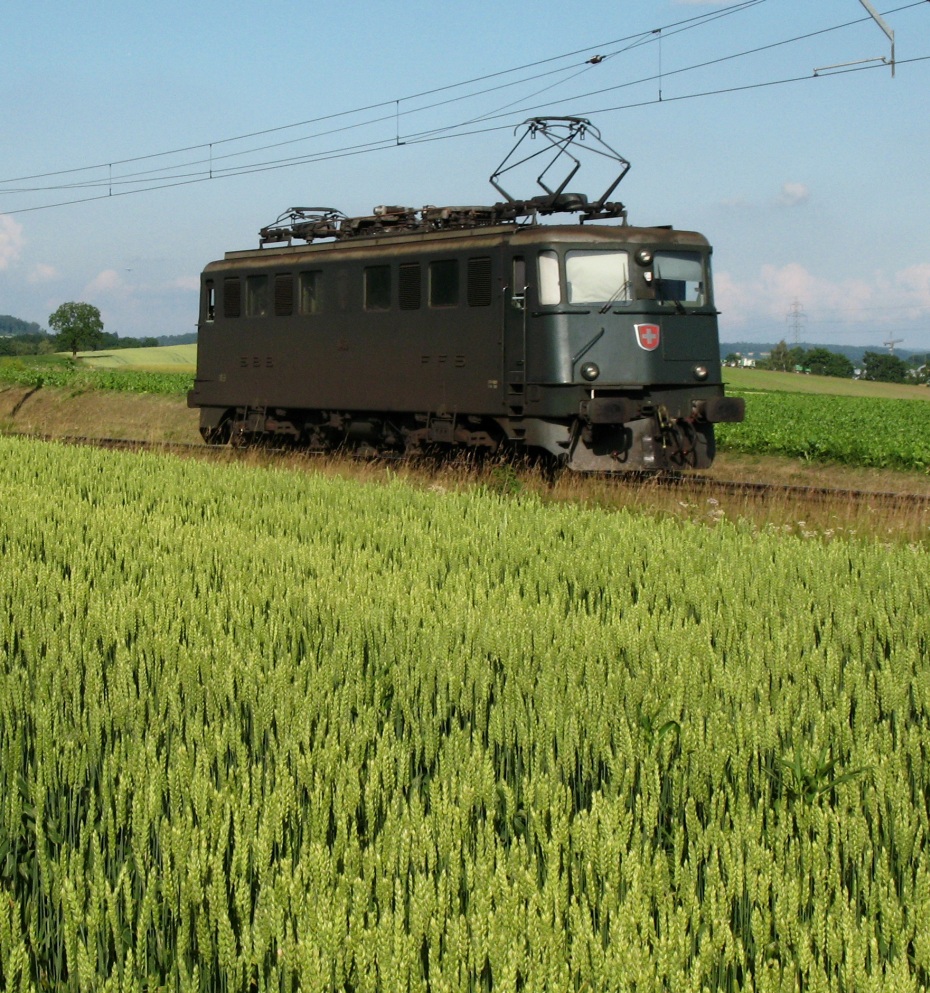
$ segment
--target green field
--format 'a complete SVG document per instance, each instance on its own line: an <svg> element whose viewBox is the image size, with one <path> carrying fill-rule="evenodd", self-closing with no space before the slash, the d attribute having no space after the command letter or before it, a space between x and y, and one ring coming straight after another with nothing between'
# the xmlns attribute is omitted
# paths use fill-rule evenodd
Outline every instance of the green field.
<svg viewBox="0 0 930 993"><path fill-rule="evenodd" d="M82 365L95 369L139 370L157 372L175 372L193 375L196 367L196 344L189 344L150 348L121 349L95 352L79 352L77 358Z"/></svg>
<svg viewBox="0 0 930 993"><path fill-rule="evenodd" d="M847 380L749 369L724 369L728 392L746 398L746 415L743 423L718 425L716 432L720 450L754 454L780 455L811 461L826 461L850 465L916 471L930 470L930 391L927 387Z"/></svg>
<svg viewBox="0 0 930 993"><path fill-rule="evenodd" d="M466 493L414 490L390 475L368 485L301 472L221 466L0 438L0 971L8 989L55 990L559 991L915 991L930 986L930 758L925 742L930 713L930 570L924 548L856 540L788 537L721 519L712 526L635 513L588 510L470 488Z"/></svg>
<svg viewBox="0 0 930 993"><path fill-rule="evenodd" d="M745 419L742 423L719 425L716 430L718 442L722 450L787 456L812 461L830 461L851 465L918 471L930 471L930 405L922 400L883 398L875 396L837 396L769 391L741 391L746 401Z"/></svg>
<svg viewBox="0 0 930 993"><path fill-rule="evenodd" d="M919 385L907 385L798 374L754 369L723 368L723 377L727 388L747 394L755 391L770 392L782 392L893 399L905 399L930 401L930 387Z"/></svg>
<svg viewBox="0 0 930 993"><path fill-rule="evenodd" d="M117 362L109 357L110 353L99 353L103 357L101 366L59 355L40 356L0 357L0 383L37 390L46 388L68 390L73 394L96 390L117 392L158 394L168 396L184 396L193 384L194 369L183 362L184 352L176 353L177 362L153 361L163 349L124 350L129 357L125 362ZM125 353L118 351L112 354L120 359ZM149 353L136 357L135 352ZM169 348L164 350L171 354L175 349ZM183 349L192 346L176 346ZM91 357L98 353L86 353Z"/></svg>

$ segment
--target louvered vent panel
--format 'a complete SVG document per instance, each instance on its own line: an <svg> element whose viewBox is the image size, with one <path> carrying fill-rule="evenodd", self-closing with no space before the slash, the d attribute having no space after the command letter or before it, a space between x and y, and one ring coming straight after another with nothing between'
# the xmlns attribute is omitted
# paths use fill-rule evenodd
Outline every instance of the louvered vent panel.
<svg viewBox="0 0 930 993"><path fill-rule="evenodd" d="M275 277L274 290L274 311L276 316L291 316L293 312L293 294L294 279L292 274L279 274Z"/></svg>
<svg viewBox="0 0 930 993"><path fill-rule="evenodd" d="M490 306L492 299L491 262L490 256L468 259L467 272L467 299L468 305L473 307Z"/></svg>
<svg viewBox="0 0 930 993"><path fill-rule="evenodd" d="M224 279L224 317L239 317L241 313L241 284L238 278Z"/></svg>
<svg viewBox="0 0 930 993"><path fill-rule="evenodd" d="M419 263L400 264L399 271L399 305L401 310L415 310L421 307L421 268Z"/></svg>

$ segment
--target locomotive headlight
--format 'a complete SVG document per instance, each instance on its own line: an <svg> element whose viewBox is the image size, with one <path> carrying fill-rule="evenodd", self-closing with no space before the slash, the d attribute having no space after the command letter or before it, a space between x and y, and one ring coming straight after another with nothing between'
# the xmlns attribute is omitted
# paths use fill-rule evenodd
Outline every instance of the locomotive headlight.
<svg viewBox="0 0 930 993"><path fill-rule="evenodd" d="M644 267L650 265L653 260L653 254L651 250L645 248L641 248L635 252L635 259L638 264Z"/></svg>
<svg viewBox="0 0 930 993"><path fill-rule="evenodd" d="M706 366L698 365L693 368L693 374L698 381L703 381L707 379L708 375L708 370Z"/></svg>
<svg viewBox="0 0 930 993"><path fill-rule="evenodd" d="M588 381L593 381L597 379L600 374L600 370L597 364L592 362L587 362L581 366L580 371L582 377Z"/></svg>

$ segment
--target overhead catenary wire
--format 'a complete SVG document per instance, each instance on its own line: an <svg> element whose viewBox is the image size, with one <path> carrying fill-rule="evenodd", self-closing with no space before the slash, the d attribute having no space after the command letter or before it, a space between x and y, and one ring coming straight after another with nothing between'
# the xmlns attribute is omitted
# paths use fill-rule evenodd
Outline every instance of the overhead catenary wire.
<svg viewBox="0 0 930 993"><path fill-rule="evenodd" d="M395 144L393 138L380 140L284 159L272 160L261 164L223 169L212 168L209 177L201 172L179 176L141 188L115 191L111 187L120 183L96 185L107 186L107 192L89 196L0 212L9 215L26 213L146 192L150 192L219 179L247 175L344 158L390 149ZM732 86L680 95L659 97L617 105L586 109L580 112L586 116L616 112L654 105L717 96L793 83L810 82L823 76L802 75L736 86ZM512 124L500 124L466 131L458 130L452 133L407 137L403 143L408 145L421 144L479 135L504 130L511 130ZM867 71L883 67L875 65L862 65L835 71L832 75ZM898 66L930 60L930 55L897 61Z"/></svg>
<svg viewBox="0 0 930 993"><path fill-rule="evenodd" d="M281 125L197 144L181 146L172 149L82 166L0 179L0 184L23 182L129 164L194 151L200 151L220 145L233 143L383 108L396 108L390 113L376 119L345 127L358 127L396 117L399 104L413 101L552 63L647 37L652 32L646 31L605 42L601 42L568 52L475 77L469 80L444 85L404 96L387 99L344 111L339 111L285 125ZM687 30L689 25L695 27L721 16L731 15L766 2L768 0L745 0L723 10L698 15L675 22L662 30ZM453 99L466 99L512 85L508 83ZM531 81L547 74L543 73L517 82ZM431 104L422 110L443 104ZM274 146L260 146L252 151ZM612 56L603 56L602 61Z"/></svg>
<svg viewBox="0 0 930 993"><path fill-rule="evenodd" d="M563 54L483 76L462 83L450 84L404 97L318 117L305 121L218 140L205 144L188 146L111 162L1 180L0 184L6 184L100 170L105 168L110 171L107 180L88 180L0 190L0 194L13 194L111 185L112 167L162 158L186 152L207 150L209 157L123 175L116 185L139 179L208 163L212 179L212 165L217 162L369 126L400 117L399 104L408 102L523 70L632 40L631 44L618 51L598 58L601 62L618 55L642 42L651 32L642 32L625 38ZM283 141L219 155L214 154L213 147L380 109L395 108L379 116ZM403 113L407 116L492 93L498 90L577 69L574 65L533 75L511 82L411 108ZM701 15L676 22L670 28L681 31L727 14L738 12L767 0L748 0L723 12ZM433 130L440 133L465 124L457 124ZM182 174L169 177L173 179L187 178ZM472 120L479 120L490 115L484 114ZM351 152L358 146L349 146L346 151ZM374 142L379 148L384 142Z"/></svg>
<svg viewBox="0 0 930 993"><path fill-rule="evenodd" d="M273 160L259 164L222 169L212 168L210 175L204 175L202 171L181 177L177 176L136 189L112 190L120 183L114 182L104 193L34 206L0 211L4 215L22 214L111 198L161 190L226 178L249 175L387 150L395 146L395 140L390 138L283 159ZM718 96L794 83L807 82L824 77L804 75L672 96L658 97L611 106L586 109L578 112L584 116L617 112L653 105ZM453 133L407 137L402 144L409 145L422 144L511 130L513 124L499 124L465 131L457 130ZM830 75L873 70L883 66L863 65L836 71ZM930 60L930 55L895 61L898 66Z"/></svg>
<svg viewBox="0 0 930 993"><path fill-rule="evenodd" d="M471 136L512 128L514 107L524 114L571 101L575 102L745 57L861 23L869 18L861 18L671 70L556 99L547 103L526 103L604 62L648 42L662 31L678 33L766 1L749 0L742 4L684 20L664 28L639 33L601 45L593 45L511 69L488 74L463 83L449 84L416 94L300 122L197 145L90 166L1 180L0 195L9 196L71 190L106 190L92 195L0 211L7 214L25 213L219 179L241 176L381 151L393 147ZM402 113L407 117L555 75L572 74L499 107L457 122L400 135L400 103L410 102L591 52L603 52L622 43L625 47L616 51L498 85L415 106ZM372 126L387 121L394 121L393 135L292 156L222 166L223 162ZM585 116L615 112L656 104L709 97L824 78L812 73L669 96L660 91L657 97L606 107L580 109L576 113ZM214 147L315 124L347 118L383 108L385 113L309 134L217 155ZM114 175L113 166L147 162L173 155L207 150L207 157ZM106 176L42 185L10 187L12 183L68 176L107 169ZM829 75L880 68L881 64L864 64L839 69ZM897 61L899 66L927 60L930 55ZM927 1L919 0L896 9L901 11ZM507 124L489 123L507 117ZM474 128L483 121L488 127Z"/></svg>
<svg viewBox="0 0 930 993"><path fill-rule="evenodd" d="M156 189L166 185L174 185L180 180L200 178L198 174L177 172L182 168L190 169L198 165L209 164L209 178L216 178L226 175L238 175L252 170L250 166L240 169L213 169L216 163L223 160L257 153L308 140L376 124L398 113L399 101L392 101L396 105L393 112L359 122L350 123L341 127L302 136L283 142L251 148L218 156L213 153L214 145L225 144L256 136L294 128L306 124L350 116L369 109L388 106L392 102L386 101L379 104L372 104L360 109L320 117L308 122L276 128L212 142L207 145L193 146L186 148L127 159L105 164L108 170L107 180L89 180L82 182L55 184L49 184L39 187L20 187L8 190L0 190L0 193L48 192L54 189L90 189L107 185L108 193L112 191L112 166L144 161L175 154L181 151L197 150L205 148L209 150L209 160L202 159L180 164L175 164L125 175L116 181L116 185L121 186L132 182L141 183L151 181L157 174L172 173L163 180L171 180L170 184L163 182L151 185L146 189ZM687 19L656 31L629 36L621 41L632 41L631 47L648 39L648 35L664 30L667 34L671 31L679 32L719 17L757 5L765 0L748 0L750 1L725 10ZM405 142L416 141L428 135L448 133L475 121L492 119L495 114L485 113L469 121L412 134ZM787 39L767 46L759 46L744 53L736 53L717 59L676 70L670 75L736 58L772 47L789 43L797 39ZM472 98L494 91L498 86L452 98L451 100L434 102L411 110L405 113L412 114L442 106L448 103ZM264 171L268 165L280 165L297 164L304 161L311 161L317 156L312 152L310 157L300 157L296 159L275 160L254 165L257 171ZM41 178L89 171L102 168L104 164L71 170L65 170L55 173L47 173L32 178ZM403 99L412 100L422 96L446 92L466 84L450 84ZM332 150L322 153L327 159L332 152L352 154L361 146L350 146L343 149ZM520 71L523 66L513 70L505 70L488 76L478 77L477 81L498 77L514 71ZM361 144L373 150L383 147L386 143L382 140ZM621 88L636 85L645 80L633 80L606 89ZM555 61L566 56L556 56L527 65L533 66ZM600 46L589 46L568 55L585 54ZM517 80L517 83L537 79L545 73ZM836 30L858 21L853 21L824 30ZM621 53L616 52L598 59L598 63ZM606 91L602 89L583 94L582 97ZM511 106L521 101L513 101L507 106ZM13 179L0 182L13 183ZM574 99L577 97L567 97L562 99ZM566 72L565 68L556 72ZM812 36L808 34L798 38ZM509 82L507 86L516 85ZM398 143L399 135L394 143ZM530 99L525 96L522 100Z"/></svg>

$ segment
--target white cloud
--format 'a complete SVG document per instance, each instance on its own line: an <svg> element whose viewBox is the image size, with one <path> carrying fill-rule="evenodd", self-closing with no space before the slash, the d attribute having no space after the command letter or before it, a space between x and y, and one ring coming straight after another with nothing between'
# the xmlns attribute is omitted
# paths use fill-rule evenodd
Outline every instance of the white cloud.
<svg viewBox="0 0 930 993"><path fill-rule="evenodd" d="M27 276L28 282L35 284L49 281L58 277L58 272L56 268L50 265L43 263L37 263L30 271Z"/></svg>
<svg viewBox="0 0 930 993"><path fill-rule="evenodd" d="M787 182L782 185L778 201L779 205L791 207L796 206L807 201L810 197L810 193L808 187L802 183Z"/></svg>
<svg viewBox="0 0 930 993"><path fill-rule="evenodd" d="M19 259L24 241L22 235L22 225L6 215L0 215L0 270L4 270Z"/></svg>
<svg viewBox="0 0 930 993"><path fill-rule="evenodd" d="M819 277L797 262L782 266L763 265L755 276L741 280L726 272L718 272L715 277L716 297L728 329L755 325L788 330L787 317L795 300L800 304L805 320L805 337L810 339L818 325L837 333L844 324L861 326L863 322L872 322L877 331L890 321L904 316L913 320L930 315L930 263L912 266L895 274L891 279L880 273L873 273L871 278L853 278L837 281ZM902 305L908 305L908 313L902 314Z"/></svg>
<svg viewBox="0 0 930 993"><path fill-rule="evenodd" d="M174 280L169 284L171 288L194 291L199 291L200 287L200 278L197 276L182 276Z"/></svg>
<svg viewBox="0 0 930 993"><path fill-rule="evenodd" d="M912 305L916 311L923 312L930 311L930 263L922 263L907 268L897 273L894 279L898 302L904 305Z"/></svg>
<svg viewBox="0 0 930 993"><path fill-rule="evenodd" d="M810 201L810 189L806 184L797 182L783 182L773 202L779 207L794 207ZM756 211L763 209L770 209L772 201L764 203L741 194L737 194L719 201L719 205L723 210L741 212Z"/></svg>
<svg viewBox="0 0 930 993"><path fill-rule="evenodd" d="M108 269L102 271L84 287L83 294L84 299L95 295L112 296L126 296L127 288L119 273L113 269Z"/></svg>

